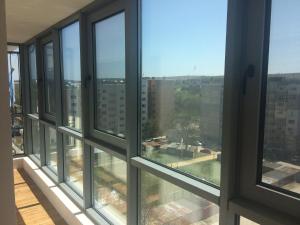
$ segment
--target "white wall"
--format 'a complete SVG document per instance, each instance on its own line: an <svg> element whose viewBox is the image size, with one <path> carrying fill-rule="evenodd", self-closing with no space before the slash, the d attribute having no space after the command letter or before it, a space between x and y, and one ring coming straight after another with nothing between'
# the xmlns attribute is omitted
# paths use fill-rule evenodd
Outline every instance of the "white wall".
<svg viewBox="0 0 300 225"><path fill-rule="evenodd" d="M8 90L8 83L7 60L7 55L6 51L7 47L6 38L6 31L5 8L5 0L0 0L0 214L1 224L10 225L16 224L16 215L14 197L13 172L13 166L11 144L10 118L8 104L9 97Z"/></svg>

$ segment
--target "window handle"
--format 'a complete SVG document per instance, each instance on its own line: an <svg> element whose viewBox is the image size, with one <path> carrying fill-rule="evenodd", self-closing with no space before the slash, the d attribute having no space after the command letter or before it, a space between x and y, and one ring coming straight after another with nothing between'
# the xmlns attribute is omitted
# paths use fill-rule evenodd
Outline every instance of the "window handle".
<svg viewBox="0 0 300 225"><path fill-rule="evenodd" d="M91 75L89 75L85 77L84 86L86 89L88 86L88 85L92 78Z"/></svg>
<svg viewBox="0 0 300 225"><path fill-rule="evenodd" d="M248 78L250 78L254 77L255 71L255 66L252 64L248 65L248 66L244 74L243 79L243 95L247 94L246 93L247 85Z"/></svg>

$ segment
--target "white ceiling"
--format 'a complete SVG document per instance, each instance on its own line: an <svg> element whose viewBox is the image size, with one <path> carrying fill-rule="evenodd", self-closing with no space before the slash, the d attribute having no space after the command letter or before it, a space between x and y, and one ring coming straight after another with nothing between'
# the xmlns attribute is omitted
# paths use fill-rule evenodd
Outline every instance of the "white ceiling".
<svg viewBox="0 0 300 225"><path fill-rule="evenodd" d="M94 0L6 0L6 11L7 33L7 38L8 42L19 43L23 43L52 25L67 17L78 10L82 8Z"/></svg>

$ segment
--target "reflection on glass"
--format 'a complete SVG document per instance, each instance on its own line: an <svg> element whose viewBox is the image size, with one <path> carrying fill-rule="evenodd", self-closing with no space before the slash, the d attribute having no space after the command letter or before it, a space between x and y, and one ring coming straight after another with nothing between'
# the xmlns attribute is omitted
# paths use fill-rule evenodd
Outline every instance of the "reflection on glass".
<svg viewBox="0 0 300 225"><path fill-rule="evenodd" d="M8 53L8 65L9 85L9 92L10 96L9 100L10 105L11 113L22 113L21 93L21 82L20 78L19 59L19 53L15 52L17 53Z"/></svg>
<svg viewBox="0 0 300 225"><path fill-rule="evenodd" d="M299 12L300 8L300 2L296 0L283 1L277 0L272 0L272 7L269 54L265 116L264 138L263 153L262 182L274 186L293 192L300 194L300 144L299 140L300 132L300 37L300 25L299 27L300 16Z"/></svg>
<svg viewBox="0 0 300 225"><path fill-rule="evenodd" d="M34 45L30 45L28 49L29 67L30 85L30 107L31 113L38 113L38 97L37 78L36 57L36 49Z"/></svg>
<svg viewBox="0 0 300 225"><path fill-rule="evenodd" d="M140 202L141 206L141 225L156 225L160 224L185 225L199 224L208 225L219 225L219 210L218 206L181 188L146 172L141 172L141 198Z"/></svg>
<svg viewBox="0 0 300 225"><path fill-rule="evenodd" d="M220 163L222 143L222 118L225 48L227 8L227 1L206 1L190 0L188 5L185 1L177 0L142 0L142 86L140 102L141 108L142 140L142 156L207 181L216 185L220 184Z"/></svg>
<svg viewBox="0 0 300 225"><path fill-rule="evenodd" d="M55 113L55 96L56 94L55 89L54 70L54 61L53 48L53 44L54 43L50 42L46 44L45 44L43 48L44 50L44 70L45 88L44 92L45 96L45 107L46 113L48 113L54 115Z"/></svg>
<svg viewBox="0 0 300 225"><path fill-rule="evenodd" d="M57 173L57 148L56 131L54 128L50 127L46 127L45 130L45 141L46 159L46 163L49 168L55 173Z"/></svg>
<svg viewBox="0 0 300 225"><path fill-rule="evenodd" d="M96 98L95 109L95 128L120 137L124 137L125 131L125 35L124 12L106 19L95 24L95 42L96 48L95 52L96 56L96 73L95 94Z"/></svg>
<svg viewBox="0 0 300 225"><path fill-rule="evenodd" d="M21 82L20 76L19 59L19 54L17 46L8 46L9 51L8 56L8 65L9 87L9 100L11 120L12 140L12 150L13 154L24 154L23 141L23 126L22 105Z"/></svg>
<svg viewBox="0 0 300 225"><path fill-rule="evenodd" d="M79 21L64 28L61 33L62 62L63 84L63 107L64 125L77 130L81 130L81 78L80 55L80 42L79 25Z"/></svg>
<svg viewBox="0 0 300 225"><path fill-rule="evenodd" d="M40 129L39 122L35 120L32 120L32 125L31 123L32 127L32 152L36 157L40 159Z"/></svg>
<svg viewBox="0 0 300 225"><path fill-rule="evenodd" d="M79 140L71 136L65 135L64 136L64 150L65 158L64 156L65 170L65 175L64 173L66 183L76 192L80 195L84 194L83 193L83 151L82 142Z"/></svg>
<svg viewBox="0 0 300 225"><path fill-rule="evenodd" d="M13 116L12 121L13 124L11 130L12 128L12 144L13 154L22 154L24 153L23 140L23 121L23 117L21 116Z"/></svg>
<svg viewBox="0 0 300 225"><path fill-rule="evenodd" d="M246 218L240 216L240 225L260 225Z"/></svg>
<svg viewBox="0 0 300 225"><path fill-rule="evenodd" d="M93 174L93 183L94 201L94 205L95 209L106 215L115 224L126 224L127 202L126 204L127 188L127 181L126 166L126 162L123 161L99 149L95 148L94 151Z"/></svg>

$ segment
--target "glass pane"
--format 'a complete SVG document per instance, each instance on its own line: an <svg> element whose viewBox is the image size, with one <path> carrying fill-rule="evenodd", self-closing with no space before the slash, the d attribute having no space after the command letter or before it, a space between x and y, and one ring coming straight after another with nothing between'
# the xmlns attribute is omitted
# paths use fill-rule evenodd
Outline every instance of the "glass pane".
<svg viewBox="0 0 300 225"><path fill-rule="evenodd" d="M20 77L19 60L19 54L17 53L9 53L8 56L8 67L9 83L10 105L10 109L12 114L22 113L21 92L21 81Z"/></svg>
<svg viewBox="0 0 300 225"><path fill-rule="evenodd" d="M12 124L13 122L12 129L12 144L13 154L22 154L24 153L23 140L24 129L23 126L23 117L20 115L16 116L13 116L12 119Z"/></svg>
<svg viewBox="0 0 300 225"><path fill-rule="evenodd" d="M61 33L62 62L63 84L63 107L64 125L77 130L81 130L81 77L80 54L80 42L79 25L79 21L64 28Z"/></svg>
<svg viewBox="0 0 300 225"><path fill-rule="evenodd" d="M49 168L55 173L57 173L57 140L56 131L54 128L50 127L46 127L45 130L45 140L46 158L46 163Z"/></svg>
<svg viewBox="0 0 300 225"><path fill-rule="evenodd" d="M45 88L44 92L45 96L45 112L54 115L55 113L55 98L56 94L55 89L54 70L54 61L53 48L53 44L54 43L50 42L44 45L44 70Z"/></svg>
<svg viewBox="0 0 300 225"><path fill-rule="evenodd" d="M93 183L94 205L95 209L99 211L104 215L110 219L113 224L126 224L127 202L126 204L127 192L127 183L126 162L119 159L99 149L95 148L94 151L93 174Z"/></svg>
<svg viewBox="0 0 300 225"><path fill-rule="evenodd" d="M264 136L263 153L262 182L277 187L300 194L300 103L300 25L299 27L300 16L299 12L300 8L300 2L296 0L283 1L277 0L272 0L271 28L270 33L269 60L267 82Z"/></svg>
<svg viewBox="0 0 300 225"><path fill-rule="evenodd" d="M185 225L195 224L212 225L219 225L219 210L218 206L181 188L146 172L141 172L141 197L140 201L141 207L141 225L156 225L160 224Z"/></svg>
<svg viewBox="0 0 300 225"><path fill-rule="evenodd" d="M32 127L32 152L36 157L40 159L40 129L39 122L35 120L32 120L32 125L31 123Z"/></svg>
<svg viewBox="0 0 300 225"><path fill-rule="evenodd" d="M95 36L95 41L96 49L95 53L96 61L96 65L95 100L95 123L94 125L96 129L121 137L125 137L125 35L124 12L94 24Z"/></svg>
<svg viewBox="0 0 300 225"><path fill-rule="evenodd" d="M31 113L38 113L38 97L37 78L36 57L36 49L34 45L31 45L28 49L29 53L29 57L28 55L29 61L29 66L30 84L30 107Z"/></svg>
<svg viewBox="0 0 300 225"><path fill-rule="evenodd" d="M23 126L22 105L22 101L21 84L19 64L19 55L17 46L9 46L8 61L8 65L9 87L9 96L10 110L11 120L12 142L12 149L13 155L18 154L24 154L23 141Z"/></svg>
<svg viewBox="0 0 300 225"><path fill-rule="evenodd" d="M260 225L246 218L242 217L240 217L240 225Z"/></svg>
<svg viewBox="0 0 300 225"><path fill-rule="evenodd" d="M64 150L65 158L64 156L65 170L65 175L64 173L66 183L76 192L80 195L84 194L83 193L83 149L82 142L79 140L71 136L65 135L64 136Z"/></svg>
<svg viewBox="0 0 300 225"><path fill-rule="evenodd" d="M208 1L190 0L188 4L181 0L142 0L142 78L141 109L142 139L142 156L207 181L216 185L220 185L220 157L222 146L222 117L224 72L227 6L227 0L215 1Z"/></svg>

